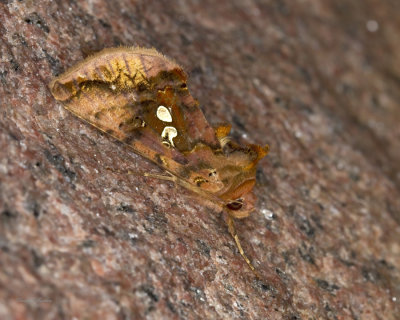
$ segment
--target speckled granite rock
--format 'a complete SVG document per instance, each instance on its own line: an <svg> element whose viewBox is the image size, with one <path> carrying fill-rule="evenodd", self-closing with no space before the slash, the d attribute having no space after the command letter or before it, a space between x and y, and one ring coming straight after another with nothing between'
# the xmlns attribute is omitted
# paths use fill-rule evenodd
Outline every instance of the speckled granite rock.
<svg viewBox="0 0 400 320"><path fill-rule="evenodd" d="M398 1L365 0L343 1L263 1L259 0L207 1L4 1L0 7L0 319L400 319L400 281L400 125L400 44L398 37L400 26ZM271 144L271 154L261 163L256 191L259 198L256 213L237 224L245 249L264 279L257 282L238 253L219 212L186 191L167 183L110 171L107 167L123 170L158 171L156 167L114 140L96 131L67 112L50 95L47 85L53 77L94 51L117 45L152 46L181 63L190 74L189 89L199 100L210 122L231 121L236 139Z"/></svg>

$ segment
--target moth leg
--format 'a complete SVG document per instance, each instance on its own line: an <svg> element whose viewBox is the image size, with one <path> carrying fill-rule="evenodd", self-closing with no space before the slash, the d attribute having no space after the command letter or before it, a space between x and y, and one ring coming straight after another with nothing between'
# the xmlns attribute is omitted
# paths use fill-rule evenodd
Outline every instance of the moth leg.
<svg viewBox="0 0 400 320"><path fill-rule="evenodd" d="M132 175L147 177L155 178L157 179L171 181L175 182L176 178L168 173L170 175L155 174L144 172L140 172L129 170L120 170L109 167L106 167L106 170L119 174Z"/></svg>
<svg viewBox="0 0 400 320"><path fill-rule="evenodd" d="M177 178L171 174L167 172L167 175L159 174L147 173L143 173L144 176L147 177L163 180L168 181L176 182Z"/></svg>
<svg viewBox="0 0 400 320"><path fill-rule="evenodd" d="M244 252L243 248L242 247L235 227L233 218L229 215L228 214L227 221L228 229L231 235L234 239L239 252L250 268L257 278L261 279L260 275L258 273L255 268L250 261Z"/></svg>
<svg viewBox="0 0 400 320"><path fill-rule="evenodd" d="M111 172L119 174L136 175L140 176L144 176L146 174L130 170L120 170L109 167L106 167L105 169Z"/></svg>

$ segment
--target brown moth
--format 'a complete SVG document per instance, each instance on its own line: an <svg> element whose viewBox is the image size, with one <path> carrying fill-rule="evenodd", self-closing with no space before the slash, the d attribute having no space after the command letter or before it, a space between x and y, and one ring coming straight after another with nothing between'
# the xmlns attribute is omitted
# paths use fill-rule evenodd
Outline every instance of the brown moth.
<svg viewBox="0 0 400 320"><path fill-rule="evenodd" d="M199 107L199 103L191 96L187 87L187 75L177 63L153 49L121 47L106 49L86 59L52 81L49 86L52 94L58 100L63 102L66 108L80 118L97 128L130 146L134 151L165 169L168 175L146 175L172 181L218 204L228 212L228 228L236 243L240 253L250 267L255 273L254 267L244 253L235 230L233 218L246 218L254 208L256 198L252 191L256 181L256 164L268 153L268 146L263 147L251 144L242 147L228 138L231 126L226 124L213 127L208 123Z"/></svg>

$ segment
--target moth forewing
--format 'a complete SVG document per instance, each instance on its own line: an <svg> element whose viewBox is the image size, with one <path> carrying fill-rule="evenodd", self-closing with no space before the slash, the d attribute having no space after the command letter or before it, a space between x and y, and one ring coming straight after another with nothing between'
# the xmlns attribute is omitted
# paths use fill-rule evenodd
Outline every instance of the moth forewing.
<svg viewBox="0 0 400 320"><path fill-rule="evenodd" d="M232 218L245 218L253 210L256 199L252 191L255 183L255 168L259 160L266 155L268 149L255 145L240 146L229 139L230 124L222 124L214 128L208 123L199 107L197 100L192 97L187 87L187 75L177 63L161 54L154 49L121 47L106 49L84 60L52 81L49 86L52 94L58 100L63 102L66 108L83 120L128 145L136 152L150 160L171 174L166 176L146 175L172 181L223 207L229 214L228 224L229 230L242 256L253 271L255 270L241 247Z"/></svg>

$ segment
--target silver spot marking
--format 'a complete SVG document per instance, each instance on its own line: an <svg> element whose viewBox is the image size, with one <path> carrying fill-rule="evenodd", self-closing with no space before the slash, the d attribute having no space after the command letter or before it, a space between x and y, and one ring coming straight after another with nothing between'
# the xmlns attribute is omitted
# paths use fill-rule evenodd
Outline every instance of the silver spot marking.
<svg viewBox="0 0 400 320"><path fill-rule="evenodd" d="M175 147L173 142L173 138L174 138L178 135L177 131L175 127L167 126L166 126L162 132L161 136L162 136L163 139L168 141L169 142L171 146Z"/></svg>
<svg viewBox="0 0 400 320"><path fill-rule="evenodd" d="M156 115L157 114L158 119L164 122L172 122L172 117L169 111L166 107L161 105L161 106L158 107L157 111Z"/></svg>

